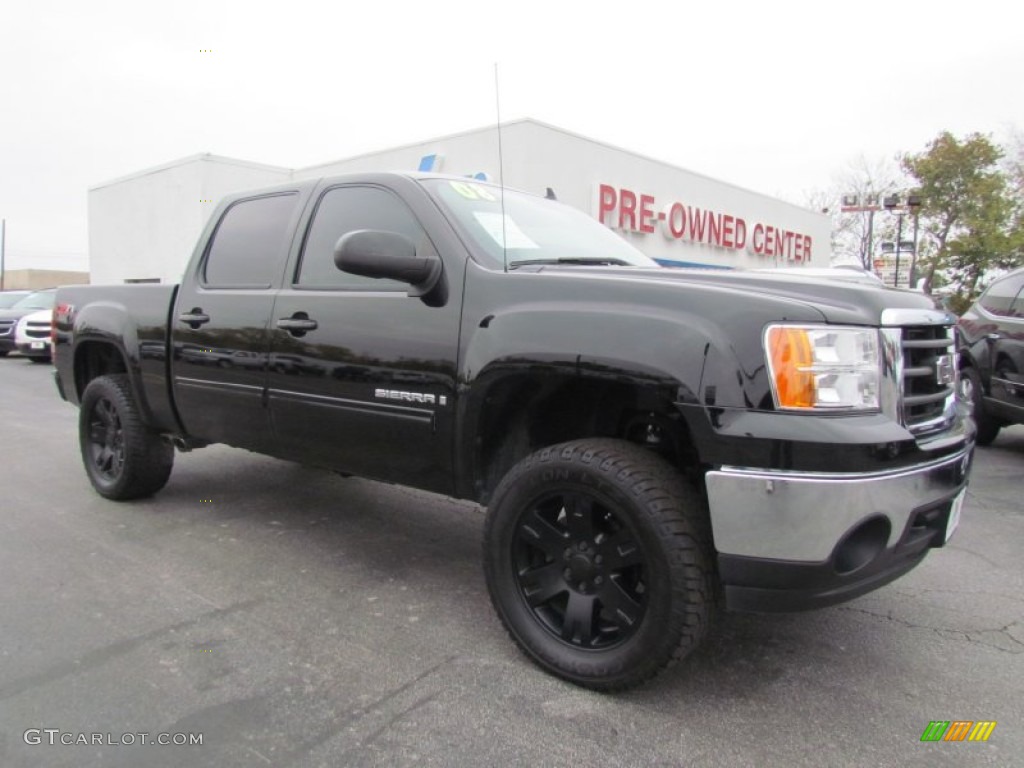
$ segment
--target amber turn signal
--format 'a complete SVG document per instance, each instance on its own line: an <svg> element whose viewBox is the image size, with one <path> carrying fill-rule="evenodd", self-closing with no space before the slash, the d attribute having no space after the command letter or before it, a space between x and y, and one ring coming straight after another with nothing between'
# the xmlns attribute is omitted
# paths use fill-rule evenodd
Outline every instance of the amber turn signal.
<svg viewBox="0 0 1024 768"><path fill-rule="evenodd" d="M814 362L811 344L805 329L785 326L777 326L769 329L768 342L771 371L774 378L775 389L780 407L793 408L812 408L815 404L815 379L812 369Z"/></svg>

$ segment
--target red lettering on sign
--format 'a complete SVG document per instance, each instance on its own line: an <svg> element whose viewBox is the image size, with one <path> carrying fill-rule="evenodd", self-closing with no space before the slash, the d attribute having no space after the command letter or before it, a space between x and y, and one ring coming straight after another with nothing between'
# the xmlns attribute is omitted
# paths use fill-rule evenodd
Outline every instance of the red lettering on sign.
<svg viewBox="0 0 1024 768"><path fill-rule="evenodd" d="M742 218L736 218L735 221L736 226L735 231L734 247L737 249L742 249L746 246L747 228L746 221Z"/></svg>
<svg viewBox="0 0 1024 768"><path fill-rule="evenodd" d="M668 220L668 224L669 230L672 236L677 239L682 238L685 234L687 217L685 208L682 204L677 202L672 205L669 211Z"/></svg>
<svg viewBox="0 0 1024 768"><path fill-rule="evenodd" d="M626 231L649 234L660 228L665 237L729 249L745 249L756 255L780 258L798 262L811 260L812 240L809 236L774 225L757 222L750 224L742 217L674 202L657 209L657 197L606 184L598 184L597 217L602 224Z"/></svg>
<svg viewBox="0 0 1024 768"><path fill-rule="evenodd" d="M787 243L785 235L787 234L784 230L776 229L775 232L775 255L787 257L786 248Z"/></svg>
<svg viewBox="0 0 1024 768"><path fill-rule="evenodd" d="M609 185L601 184L599 188L599 222L605 225L605 214L615 210L617 199L617 195L615 189Z"/></svg>
<svg viewBox="0 0 1024 768"><path fill-rule="evenodd" d="M708 212L708 243L714 245L721 245L721 214L717 214L713 212Z"/></svg>
<svg viewBox="0 0 1024 768"><path fill-rule="evenodd" d="M722 232L721 245L728 248L734 248L734 218L730 215L722 215Z"/></svg>
<svg viewBox="0 0 1024 768"><path fill-rule="evenodd" d="M635 193L626 189L621 189L620 195L619 228L627 229L625 222L628 216L629 223L628 229L636 231L636 218L635 214L637 201Z"/></svg>
<svg viewBox="0 0 1024 768"><path fill-rule="evenodd" d="M764 255L765 250L764 235L764 228L762 224L758 223L755 227L753 232L752 243L755 254L760 255Z"/></svg>
<svg viewBox="0 0 1024 768"><path fill-rule="evenodd" d="M696 242L703 242L705 233L707 213L704 211L690 207L688 208L689 230L689 239Z"/></svg>
<svg viewBox="0 0 1024 768"><path fill-rule="evenodd" d="M652 207L654 203L654 197L649 195L641 195L640 200L640 230L646 233L650 233L654 232L653 219L654 213Z"/></svg>

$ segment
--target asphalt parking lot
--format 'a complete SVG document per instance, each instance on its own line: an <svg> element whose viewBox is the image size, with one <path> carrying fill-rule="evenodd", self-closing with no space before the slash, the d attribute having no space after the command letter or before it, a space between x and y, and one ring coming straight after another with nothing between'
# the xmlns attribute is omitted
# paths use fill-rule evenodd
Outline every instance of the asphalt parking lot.
<svg viewBox="0 0 1024 768"><path fill-rule="evenodd" d="M109 502L92 493L78 460L75 409L58 400L49 368L9 356L0 366L0 766L210 766L515 765L904 766L1021 765L1024 753L1024 427L1007 428L992 447L979 450L960 529L950 544L905 578L844 606L796 615L723 616L706 648L644 688L615 696L590 693L547 676L519 655L491 610L481 572L479 543L484 513L475 505L358 479L349 479L218 446L179 456L170 483L156 498L128 504ZM932 720L997 721L988 743L921 743L922 732ZM140 733L202 738L202 745L107 744ZM60 744L95 737L104 744Z"/></svg>

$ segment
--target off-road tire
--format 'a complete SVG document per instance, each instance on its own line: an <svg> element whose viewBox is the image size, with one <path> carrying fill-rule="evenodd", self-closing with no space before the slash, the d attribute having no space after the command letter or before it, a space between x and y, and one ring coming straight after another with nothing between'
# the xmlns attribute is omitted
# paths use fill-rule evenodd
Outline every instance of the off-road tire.
<svg viewBox="0 0 1024 768"><path fill-rule="evenodd" d="M491 499L484 531L484 568L491 599L504 626L521 649L543 669L576 684L598 690L620 690L640 684L693 651L707 635L714 611L716 582L706 506L700 494L664 460L641 446L615 439L585 439L544 448L517 463L500 482Z"/></svg>
<svg viewBox="0 0 1024 768"><path fill-rule="evenodd" d="M79 416L79 440L83 463L90 481L99 494L112 500L128 500L153 495L167 483L173 466L174 448L155 432L144 425L127 376L123 373L97 377L90 382L83 393Z"/></svg>

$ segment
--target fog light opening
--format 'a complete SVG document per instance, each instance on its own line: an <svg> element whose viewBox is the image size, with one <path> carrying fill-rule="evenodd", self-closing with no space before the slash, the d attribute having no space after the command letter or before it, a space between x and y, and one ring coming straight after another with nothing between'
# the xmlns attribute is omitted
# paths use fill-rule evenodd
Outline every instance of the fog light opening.
<svg viewBox="0 0 1024 768"><path fill-rule="evenodd" d="M833 558L835 571L841 575L849 574L866 566L885 550L891 531L891 525L887 517L879 516L866 521L851 530L836 547Z"/></svg>

